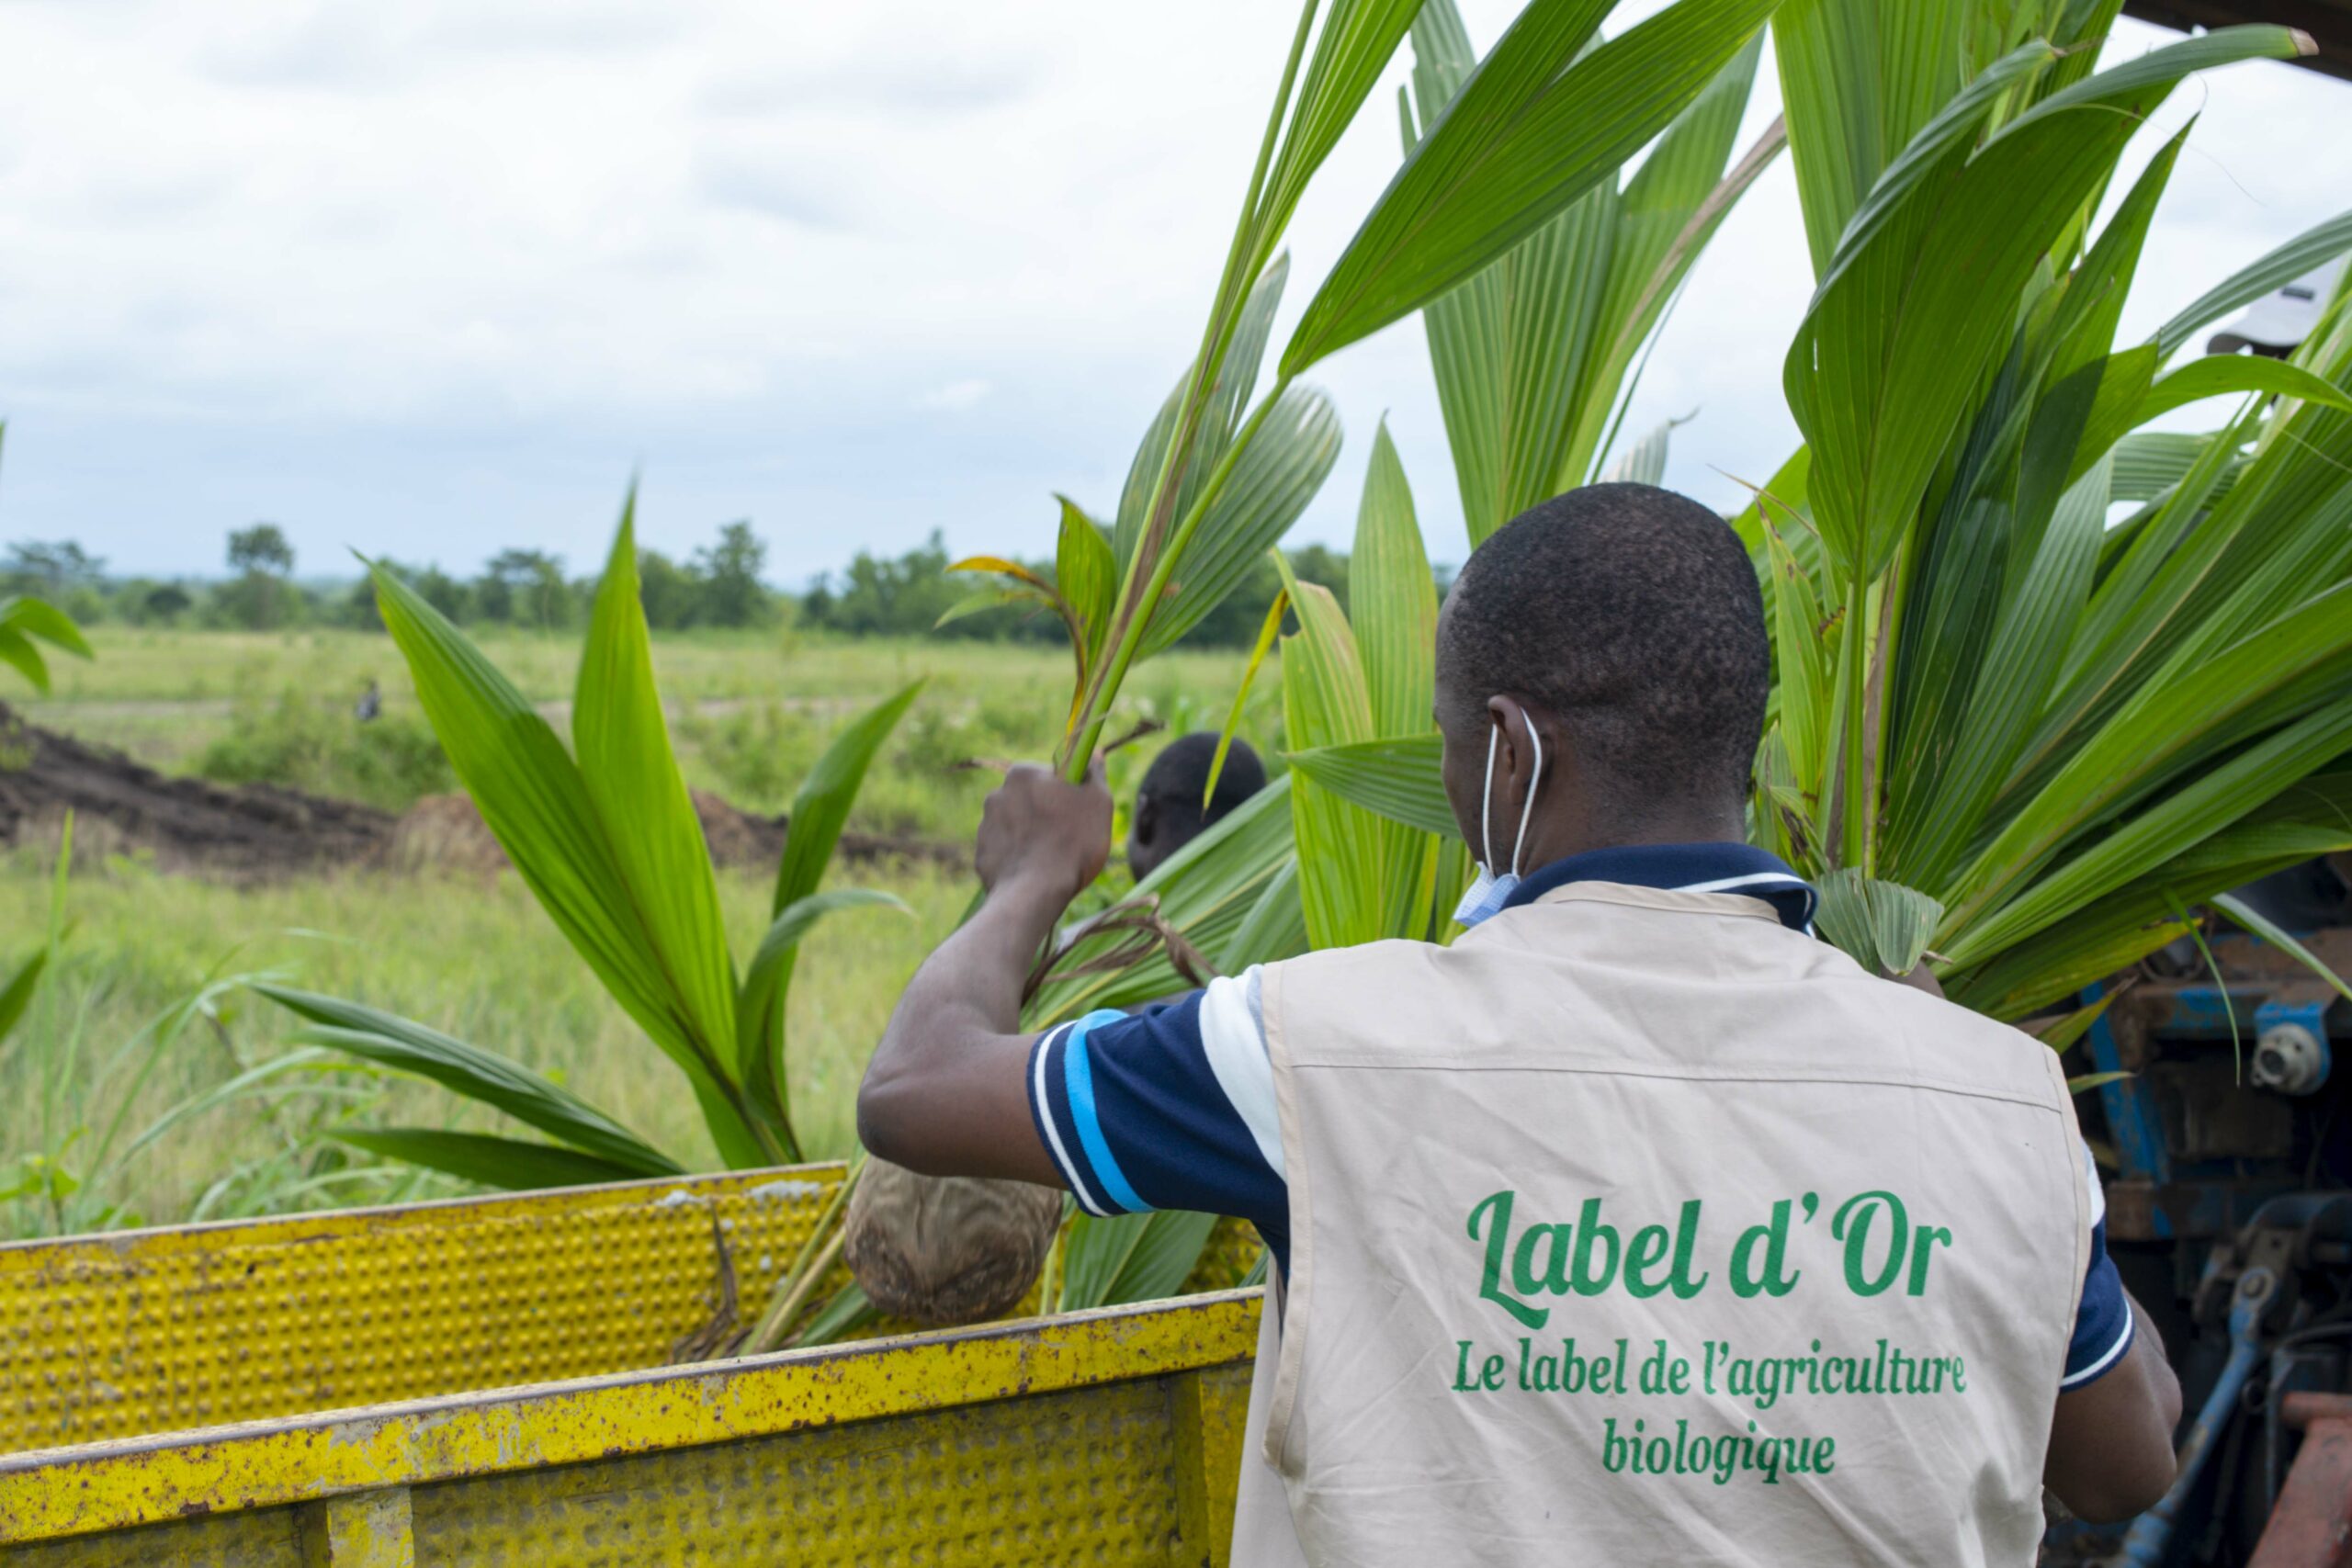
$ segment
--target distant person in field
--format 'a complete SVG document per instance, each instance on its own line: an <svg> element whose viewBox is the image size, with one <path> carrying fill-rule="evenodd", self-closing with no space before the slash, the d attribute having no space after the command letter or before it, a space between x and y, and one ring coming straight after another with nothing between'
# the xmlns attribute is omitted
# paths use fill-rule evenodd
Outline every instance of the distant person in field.
<svg viewBox="0 0 2352 1568"><path fill-rule="evenodd" d="M1169 743L1153 761L1136 792L1126 855L1133 875L1139 881L1263 787L1267 778L1261 760L1248 742L1237 739L1231 743L1213 797L1203 803L1219 737L1216 732L1202 731L1186 734Z"/></svg>
<svg viewBox="0 0 2352 1568"><path fill-rule="evenodd" d="M2044 1529L2043 1486L2086 1518L2120 1520L2156 1504L2174 1479L2179 1387L2106 1252L2103 1195L2055 1053L2020 1031L1864 968L1813 932L1815 889L1746 834L1746 808L1769 698L1770 653L1758 578L1734 530L1703 505L1652 486L1612 482L1573 491L1527 511L1478 546L1448 595L1436 629L1434 708L1443 795L1480 871L1457 907L1454 942L1384 941L1263 963L1134 1016L1102 1010L1037 1033L1019 1022L1023 978L1053 922L1107 862L1112 804L1102 784L1016 767L986 805L976 852L986 903L916 972L874 1055L858 1100L861 1139L877 1156L929 1175L1012 1179L1067 1189L1094 1216L1174 1209L1248 1218L1273 1254L1240 1462L1234 1568L1747 1564L1754 1568L2030 1565Z"/></svg>
<svg viewBox="0 0 2352 1568"><path fill-rule="evenodd" d="M356 717L361 724L372 721L379 716L381 709L381 699L379 682L371 679L356 704L355 709Z"/></svg>

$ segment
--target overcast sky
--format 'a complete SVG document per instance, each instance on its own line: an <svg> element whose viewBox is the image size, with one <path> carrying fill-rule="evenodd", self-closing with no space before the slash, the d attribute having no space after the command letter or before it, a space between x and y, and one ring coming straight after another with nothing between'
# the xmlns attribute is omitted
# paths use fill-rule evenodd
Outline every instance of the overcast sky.
<svg viewBox="0 0 2352 1568"><path fill-rule="evenodd" d="M1107 514L1138 437L1196 340L1295 10L1266 0L1105 5L1100 0L866 0L846 7L745 0L408 0L398 6L266 0L8 0L0 6L0 539L74 537L126 572L218 573L225 531L264 518L287 529L305 574L345 571L345 546L468 571L503 546L542 547L584 570L601 555L631 469L642 471L641 537L680 554L743 515L770 541L770 576L795 584L865 547L894 553L940 528L954 549L1047 553L1058 489ZM2203 111L2156 227L2125 330L2143 332L2224 273L2341 208L2352 187L2352 85L2266 62L2214 74L2177 93L2163 129ZM1779 366L1811 280L1785 160L1723 229L1668 327L1627 427L1697 412L1678 436L1668 482L1726 506L1792 447ZM1465 549L1418 320L1318 367L1349 432L1338 471L1294 538L1345 542L1374 424L1386 412L1440 558ZM1294 317L1394 169L1397 65L1307 197L1292 231ZM1464 0L1482 49L1517 9L1509 0ZM2168 35L2125 23L2109 54L2142 52ZM1769 62L1746 135L1775 112ZM1657 6L1622 6L1612 30Z"/></svg>

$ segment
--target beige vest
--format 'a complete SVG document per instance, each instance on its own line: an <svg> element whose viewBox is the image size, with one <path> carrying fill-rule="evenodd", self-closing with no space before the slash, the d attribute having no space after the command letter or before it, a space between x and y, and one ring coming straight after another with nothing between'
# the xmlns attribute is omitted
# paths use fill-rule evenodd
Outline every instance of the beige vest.
<svg viewBox="0 0 2352 1568"><path fill-rule="evenodd" d="M1585 883L1498 916L1448 948L1400 942L1313 954L1265 969L1261 991L1287 1168L1293 1231L1286 1302L1265 1316L1238 1511L1234 1568L1466 1564L2031 1564L2041 1529L2040 1474L2088 1247L2089 1222L2071 1102L2053 1054L2020 1032L1863 971L1751 898Z"/></svg>

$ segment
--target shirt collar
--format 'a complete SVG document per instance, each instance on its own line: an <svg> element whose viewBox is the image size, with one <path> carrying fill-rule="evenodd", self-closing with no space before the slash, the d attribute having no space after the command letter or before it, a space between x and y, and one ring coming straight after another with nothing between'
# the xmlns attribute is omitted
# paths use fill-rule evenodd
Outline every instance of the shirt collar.
<svg viewBox="0 0 2352 1568"><path fill-rule="evenodd" d="M1528 874L1502 904L1505 910L1523 906L1571 883L1593 881L1672 891L1729 893L1759 898L1772 905L1785 927L1809 931L1816 900L1815 889L1771 852L1740 842L1711 841L1607 847L1567 856Z"/></svg>

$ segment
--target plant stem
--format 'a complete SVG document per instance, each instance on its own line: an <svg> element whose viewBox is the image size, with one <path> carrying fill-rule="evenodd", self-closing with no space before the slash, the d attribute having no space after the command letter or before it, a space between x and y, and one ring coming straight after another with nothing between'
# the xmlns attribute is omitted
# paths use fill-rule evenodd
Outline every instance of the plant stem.
<svg viewBox="0 0 2352 1568"><path fill-rule="evenodd" d="M743 1354L763 1354L786 1347L790 1327L816 1287L838 1259L845 1240L845 1229L836 1229L807 1270L797 1280L789 1292L770 1310L743 1348Z"/></svg>
<svg viewBox="0 0 2352 1568"><path fill-rule="evenodd" d="M1266 126L1200 347L1152 491L1146 524L1123 579L1112 638L1122 657L1097 666L1075 706L1059 762L1064 775L1075 783L1084 778L1107 713L1116 696L1142 626L1148 621L1171 558L1181 551L1184 527L1174 541L1162 540L1199 434L1209 392L1215 386L1266 243L1259 231L1259 207L1320 0L1306 0ZM1151 585L1141 596L1135 592L1139 577Z"/></svg>
<svg viewBox="0 0 2352 1568"><path fill-rule="evenodd" d="M1871 597L1869 582L1858 573L1849 584L1842 663L1846 686L1845 718L1841 764L1843 803L1839 863L1870 875L1873 836L1870 830L1875 811L1868 764L1869 752L1867 704L1870 637L1866 624Z"/></svg>
<svg viewBox="0 0 2352 1568"><path fill-rule="evenodd" d="M795 1316L839 1254L846 1229L835 1225L865 1168L863 1156L844 1177L824 1206L789 1268L779 1277L771 1302L746 1343L745 1353L763 1353L779 1348Z"/></svg>

